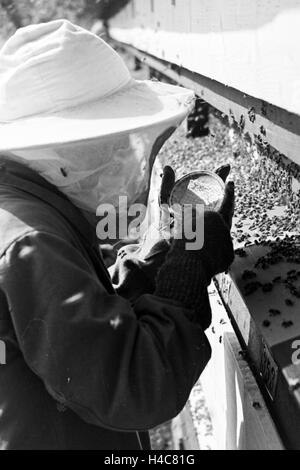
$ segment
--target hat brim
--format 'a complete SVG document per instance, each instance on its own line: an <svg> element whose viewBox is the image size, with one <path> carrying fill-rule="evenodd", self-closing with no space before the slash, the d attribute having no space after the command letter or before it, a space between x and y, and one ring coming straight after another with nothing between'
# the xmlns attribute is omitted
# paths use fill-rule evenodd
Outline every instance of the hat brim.
<svg viewBox="0 0 300 470"><path fill-rule="evenodd" d="M11 122L0 124L0 151L8 151L60 146L71 143L95 140L136 131L161 124L164 129L168 126L178 126L191 110L194 102L194 95L193 91L180 87L153 81L140 81L132 80L127 86L110 96L100 100L60 111L55 113L29 117Z"/></svg>

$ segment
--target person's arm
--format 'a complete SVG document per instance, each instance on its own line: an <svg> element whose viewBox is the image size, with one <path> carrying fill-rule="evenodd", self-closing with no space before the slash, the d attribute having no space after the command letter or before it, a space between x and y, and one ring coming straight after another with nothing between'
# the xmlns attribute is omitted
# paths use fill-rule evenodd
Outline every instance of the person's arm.
<svg viewBox="0 0 300 470"><path fill-rule="evenodd" d="M52 397L70 408L87 422L117 430L142 430L151 428L177 415L186 403L191 389L210 358L211 350L200 323L191 319L193 315L178 302L155 295L143 295L133 304L118 295L108 295L90 265L77 249L55 234L39 232L32 232L13 244L2 257L0 269L1 287L6 298L19 346L29 367L43 382Z"/></svg>
<svg viewBox="0 0 300 470"><path fill-rule="evenodd" d="M156 286L155 280L159 270L165 261L166 255L169 250L170 246L166 241L162 240L155 244L144 259L139 256L140 244L132 244L124 246L118 251L117 258L114 264L108 269L115 289L118 294L127 299L134 301L144 294L153 294Z"/></svg>

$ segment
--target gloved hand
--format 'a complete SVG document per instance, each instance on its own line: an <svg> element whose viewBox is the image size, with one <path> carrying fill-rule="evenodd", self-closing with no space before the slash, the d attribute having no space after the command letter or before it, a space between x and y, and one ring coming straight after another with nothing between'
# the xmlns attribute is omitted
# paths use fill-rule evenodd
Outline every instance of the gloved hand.
<svg viewBox="0 0 300 470"><path fill-rule="evenodd" d="M219 212L205 212L203 217L204 223L204 243L202 248L198 250L186 250L187 239L183 238L173 240L165 262L157 275L155 295L171 299L181 302L183 306L195 312L195 318L205 330L209 325L211 320L211 314L208 302L207 287L210 283L213 276L228 269L234 258L234 254L230 231L234 209L234 184L230 182L226 186L224 199ZM227 165L216 170L220 177L225 181L231 168ZM195 209L193 217L200 216Z"/></svg>

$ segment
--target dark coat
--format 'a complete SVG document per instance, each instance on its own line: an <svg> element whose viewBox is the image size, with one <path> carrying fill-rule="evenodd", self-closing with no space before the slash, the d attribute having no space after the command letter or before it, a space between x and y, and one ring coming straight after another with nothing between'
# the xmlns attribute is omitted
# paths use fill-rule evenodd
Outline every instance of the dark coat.
<svg viewBox="0 0 300 470"><path fill-rule="evenodd" d="M194 384L210 358L210 346L200 326L192 322L180 304L152 295L153 287L145 266L136 261L132 255L118 258L112 274L119 286L114 287L99 250L94 230L76 207L54 187L37 174L24 166L0 157L0 339L6 346L6 365L0 365L0 448L9 449L139 449L137 431L145 431L177 415L184 405ZM140 438L146 448L149 444L148 434L140 432ZM132 292L138 292L138 298L132 299Z"/></svg>

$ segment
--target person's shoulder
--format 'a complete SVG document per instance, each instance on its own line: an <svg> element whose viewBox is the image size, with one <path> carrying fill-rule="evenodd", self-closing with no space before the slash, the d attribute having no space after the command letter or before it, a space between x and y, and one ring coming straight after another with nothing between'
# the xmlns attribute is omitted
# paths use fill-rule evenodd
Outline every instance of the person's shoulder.
<svg viewBox="0 0 300 470"><path fill-rule="evenodd" d="M0 198L0 256L5 252L8 247L18 240L30 233L39 232L52 233L63 238L71 238L71 233L67 223L60 215L59 213L46 203L37 198L22 196L8 192L5 196Z"/></svg>

